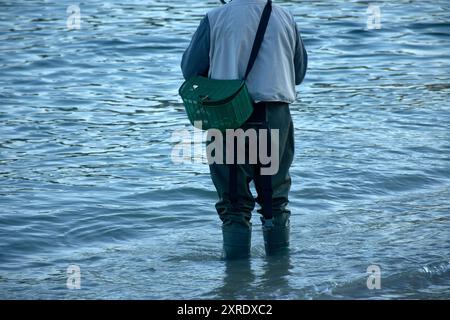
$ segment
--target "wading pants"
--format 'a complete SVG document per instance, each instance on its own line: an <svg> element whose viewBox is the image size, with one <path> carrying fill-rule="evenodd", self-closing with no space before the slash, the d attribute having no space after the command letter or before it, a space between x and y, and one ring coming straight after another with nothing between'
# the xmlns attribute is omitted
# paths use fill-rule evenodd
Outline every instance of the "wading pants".
<svg viewBox="0 0 450 320"><path fill-rule="evenodd" d="M220 165L215 163L210 165L210 174L218 194L219 200L216 204L216 208L220 218L224 225L237 223L248 227L252 226L250 221L252 212L257 202L261 207L263 204L261 191L263 187L259 174L258 176L259 168L256 164L250 164L247 157L245 164L237 164L236 193L236 201L233 207L230 198L230 165L225 163ZM274 224L284 225L289 218L291 212L287 209L288 199L288 195L291 184L291 179L289 173L289 169L292 163L294 154L294 131L288 103L271 102L255 104L254 112L250 118L241 128L244 130L251 128L258 129L259 127L252 125L252 120L254 116L261 108L265 108L265 119L271 130L275 129L279 129L279 168L277 173L271 176L272 192L272 204L273 220ZM258 195L255 199L250 189L250 184L253 180ZM257 147L246 144L246 148L253 148ZM226 139L224 139L224 153L226 149ZM262 220L264 224L263 216Z"/></svg>

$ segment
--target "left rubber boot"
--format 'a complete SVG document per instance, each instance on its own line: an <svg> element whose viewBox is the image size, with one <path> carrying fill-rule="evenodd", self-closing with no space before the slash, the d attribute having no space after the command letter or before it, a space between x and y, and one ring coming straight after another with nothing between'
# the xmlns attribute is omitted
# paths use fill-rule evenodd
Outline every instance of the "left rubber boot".
<svg viewBox="0 0 450 320"><path fill-rule="evenodd" d="M228 260L243 259L250 257L251 240L251 226L246 226L242 224L238 223L232 223L228 224L222 224L223 244L223 253L224 259Z"/></svg>

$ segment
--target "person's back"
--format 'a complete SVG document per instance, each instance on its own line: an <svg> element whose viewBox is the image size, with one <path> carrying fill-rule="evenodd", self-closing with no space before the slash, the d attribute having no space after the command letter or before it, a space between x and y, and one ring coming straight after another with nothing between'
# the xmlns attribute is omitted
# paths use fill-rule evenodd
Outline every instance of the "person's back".
<svg viewBox="0 0 450 320"><path fill-rule="evenodd" d="M264 101L277 101L291 103L295 100L295 83L299 84L302 80L307 67L302 62L304 53L302 43L297 31L296 24L291 14L279 6L272 4L272 11L263 41L253 68L247 79L247 85L250 93L255 102ZM244 75L259 21L266 1L260 0L234 0L226 5L212 10L207 14L210 30L210 65L209 76L214 79L242 79ZM298 61L297 78L295 67L295 57Z"/></svg>
<svg viewBox="0 0 450 320"><path fill-rule="evenodd" d="M255 128L254 123L262 123L271 130L279 132L276 151L279 161L277 169L267 180L261 173L261 164L220 164L214 163L210 165L211 176L219 196L216 208L223 223L224 258L239 258L249 256L251 235L251 213L257 201L261 205L262 221L267 255L286 248L289 242L289 222L290 212L287 208L289 191L291 184L289 169L293 159L294 147L293 126L288 104L295 101L295 85L302 83L307 67L307 55L292 14L274 4L258 55L246 81L250 95L255 102L253 116L241 127L245 129ZM213 79L243 79L263 10L267 2L263 0L233 0L232 2L212 10L204 17L183 56L181 67L185 78L197 75L207 76ZM249 184L253 179L259 197L255 199L250 191ZM248 144L246 152L259 146ZM224 146L227 151L230 146Z"/></svg>

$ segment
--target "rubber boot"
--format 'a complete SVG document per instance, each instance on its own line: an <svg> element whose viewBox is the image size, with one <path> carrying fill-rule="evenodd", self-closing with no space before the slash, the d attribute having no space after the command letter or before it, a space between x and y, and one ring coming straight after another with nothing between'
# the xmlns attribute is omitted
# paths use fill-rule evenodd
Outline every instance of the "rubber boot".
<svg viewBox="0 0 450 320"><path fill-rule="evenodd" d="M280 224L276 222L278 222L275 217L274 219L267 219L269 220L262 219L263 223L263 233L265 249L266 255L269 256L286 254L289 250L289 231L290 227L289 223L289 219Z"/></svg>
<svg viewBox="0 0 450 320"><path fill-rule="evenodd" d="M251 238L251 226L246 226L242 224L238 223L232 223L228 224L222 224L223 244L223 253L224 259L229 260L248 258L250 256Z"/></svg>

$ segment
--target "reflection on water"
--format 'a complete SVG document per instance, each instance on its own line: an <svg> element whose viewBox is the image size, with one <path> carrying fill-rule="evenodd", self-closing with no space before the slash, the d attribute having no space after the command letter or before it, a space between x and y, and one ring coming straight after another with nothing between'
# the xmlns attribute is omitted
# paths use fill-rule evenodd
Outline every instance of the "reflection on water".
<svg viewBox="0 0 450 320"><path fill-rule="evenodd" d="M263 268L264 273L261 278L261 282L258 289L267 294L267 298L271 299L275 299L279 296L287 297L294 290L290 287L289 282L290 271L292 268L291 261L289 253L277 256L270 256L266 258L266 262Z"/></svg>
<svg viewBox="0 0 450 320"><path fill-rule="evenodd" d="M225 273L223 279L223 286L219 287L216 291L216 297L224 299L239 299L243 297L249 297L252 293L253 290L252 285L255 280L256 276L251 269L251 264L249 259L243 259L245 260L225 261Z"/></svg>
<svg viewBox="0 0 450 320"><path fill-rule="evenodd" d="M258 275L252 269L251 260L247 259L228 261L224 261L225 267L225 271L223 279L223 285L213 290L213 297L221 299L264 299L276 299L279 297L288 297L291 293L293 289L289 285L289 277L292 267L289 253L281 255L265 257L261 270L262 274ZM258 295L254 294L258 291Z"/></svg>
<svg viewBox="0 0 450 320"><path fill-rule="evenodd" d="M448 0L379 2L381 29L367 30L367 1L277 1L292 11L300 27L310 58L306 80L298 89L298 100L290 106L295 128L296 154L292 168L291 217L291 254L281 259L265 258L258 220L255 213L252 258L247 264L222 262L220 225L213 206L217 196L205 165L198 163L180 165L170 162L174 130L191 129L177 91L182 81L179 65L182 53L205 11L220 5L218 1L92 1L80 3L80 29L67 30L67 8L73 1L0 1L0 298L129 298L140 299L193 298L276 298L280 299L349 298L449 298L450 204L450 113L448 108L450 84L450 41L449 4ZM66 289L66 268L71 264L80 265L82 290ZM367 290L367 266L379 265L382 275L381 290Z"/></svg>

